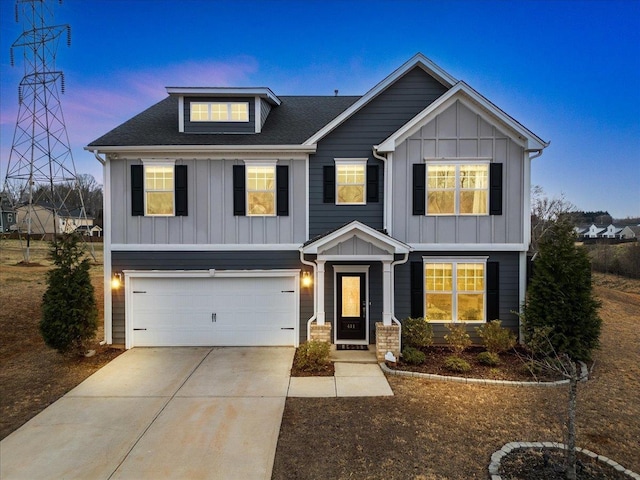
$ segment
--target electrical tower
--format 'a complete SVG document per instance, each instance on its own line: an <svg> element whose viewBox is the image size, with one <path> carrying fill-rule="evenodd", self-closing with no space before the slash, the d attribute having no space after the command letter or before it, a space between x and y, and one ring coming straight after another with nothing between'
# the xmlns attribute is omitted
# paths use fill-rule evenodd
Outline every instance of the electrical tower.
<svg viewBox="0 0 640 480"><path fill-rule="evenodd" d="M54 25L53 0L16 0L15 7L16 22L22 22L23 32L11 46L11 66L15 64L14 49L21 49L23 54L24 75L18 87L19 110L4 185L4 190L16 212L17 226L21 241L26 238L23 261L30 262L30 243L32 236L44 237L72 231L82 224L89 225L78 181L62 110L60 96L65 90L64 73L56 68L56 53L61 40L66 37L66 45L70 46L70 25ZM73 225L70 220L71 216L78 219Z"/></svg>

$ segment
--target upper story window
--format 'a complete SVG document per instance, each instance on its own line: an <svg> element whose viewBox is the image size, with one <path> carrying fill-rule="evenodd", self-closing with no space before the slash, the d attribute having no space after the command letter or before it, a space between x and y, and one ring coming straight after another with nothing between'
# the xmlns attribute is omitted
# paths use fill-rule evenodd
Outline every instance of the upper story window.
<svg viewBox="0 0 640 480"><path fill-rule="evenodd" d="M275 165L262 166L246 165L246 172L247 216L271 216L276 214L276 169Z"/></svg>
<svg viewBox="0 0 640 480"><path fill-rule="evenodd" d="M488 214L489 194L489 164L427 164L427 203L426 214L431 215L484 215Z"/></svg>
<svg viewBox="0 0 640 480"><path fill-rule="evenodd" d="M249 106L248 102L192 102L190 105L190 120L193 122L249 122Z"/></svg>
<svg viewBox="0 0 640 480"><path fill-rule="evenodd" d="M440 322L460 322L485 321L485 262L476 260L452 261L438 261L427 259L424 264L425 282L425 311L429 320Z"/></svg>
<svg viewBox="0 0 640 480"><path fill-rule="evenodd" d="M335 165L336 204L341 205L366 204L366 159L335 159Z"/></svg>
<svg viewBox="0 0 640 480"><path fill-rule="evenodd" d="M170 216L174 215L174 166L146 165L144 170L145 208L145 215L159 215Z"/></svg>

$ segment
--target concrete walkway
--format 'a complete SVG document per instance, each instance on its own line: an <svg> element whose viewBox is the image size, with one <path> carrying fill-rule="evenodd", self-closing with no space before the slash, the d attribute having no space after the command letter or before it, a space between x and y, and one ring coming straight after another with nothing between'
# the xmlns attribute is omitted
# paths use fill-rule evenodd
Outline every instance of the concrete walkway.
<svg viewBox="0 0 640 480"><path fill-rule="evenodd" d="M286 396L348 396L393 395L378 365L337 361L335 377L314 377L304 385L289 376L294 352L294 348L139 348L125 352L86 380L73 390L0 442L0 478L4 480L17 479L183 479L270 479Z"/></svg>

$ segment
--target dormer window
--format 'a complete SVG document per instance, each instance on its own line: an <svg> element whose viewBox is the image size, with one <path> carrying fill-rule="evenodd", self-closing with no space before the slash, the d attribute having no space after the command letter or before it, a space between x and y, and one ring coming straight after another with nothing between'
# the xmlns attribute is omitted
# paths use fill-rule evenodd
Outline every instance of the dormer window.
<svg viewBox="0 0 640 480"><path fill-rule="evenodd" d="M195 122L249 122L249 106L248 102L192 102L190 112L190 121Z"/></svg>

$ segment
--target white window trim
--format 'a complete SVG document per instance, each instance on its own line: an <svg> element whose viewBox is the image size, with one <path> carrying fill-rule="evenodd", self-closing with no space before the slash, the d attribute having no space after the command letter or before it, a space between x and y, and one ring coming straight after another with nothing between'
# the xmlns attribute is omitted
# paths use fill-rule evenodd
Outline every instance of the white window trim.
<svg viewBox="0 0 640 480"><path fill-rule="evenodd" d="M143 190L144 212L144 217L174 217L176 209L175 204L175 166L176 160L164 160L142 161L143 167ZM173 214L149 214L147 208L147 185L146 168L151 166L168 167L173 167Z"/></svg>
<svg viewBox="0 0 640 480"><path fill-rule="evenodd" d="M427 314L426 295L427 295L425 276L425 268L427 263L447 263L453 265L452 274L453 274L452 281L453 290L452 291L452 297L453 320L429 320L430 323L455 324L461 323L482 324L487 323L487 264L488 256L466 257L431 257L423 256L422 270L423 284L423 310L425 317ZM484 276L483 284L484 282L483 320L477 321L461 321L457 320L458 307L457 304L457 270L456 265L459 263L482 263L484 266L483 272Z"/></svg>
<svg viewBox="0 0 640 480"><path fill-rule="evenodd" d="M475 216L482 217L489 216L490 186L490 164L492 159L484 157L461 157L456 159L438 158L424 158L427 167L425 170L425 216ZM460 193L462 190L459 185L460 171L459 167L462 165L487 165L486 209L486 213L460 213ZM456 167L455 174L454 213L430 213L428 210L428 196L429 192L428 181L428 166L439 166L447 166L452 165Z"/></svg>
<svg viewBox="0 0 640 480"><path fill-rule="evenodd" d="M334 158L335 166L335 187L336 191L335 198L335 205L339 206L344 205L367 205L367 169L366 169L368 158ZM338 198L338 188L340 185L338 182L338 167L347 165L362 165L364 168L363 197L363 201L359 202L339 203Z"/></svg>
<svg viewBox="0 0 640 480"><path fill-rule="evenodd" d="M276 170L277 160L267 159L257 159L255 160L244 160L245 166L245 198L246 212L245 216L250 217L273 217L277 216L277 174ZM249 213L249 199L248 176L248 169L251 167L272 167L274 170L274 186L273 190L274 196L274 212L271 214L253 214Z"/></svg>
<svg viewBox="0 0 640 480"><path fill-rule="evenodd" d="M250 113L249 102L241 102L233 101L229 102L215 101L207 102L195 101L190 103L190 117L189 121L193 123L211 122L218 123L248 123L250 120ZM193 119L191 114L192 110L192 106L193 104L207 105L208 117L206 120ZM211 110L212 105L226 105L227 109L228 119L224 120L216 120L212 119ZM247 113L247 120L236 120L232 119L232 105L237 105L242 104L246 105Z"/></svg>

